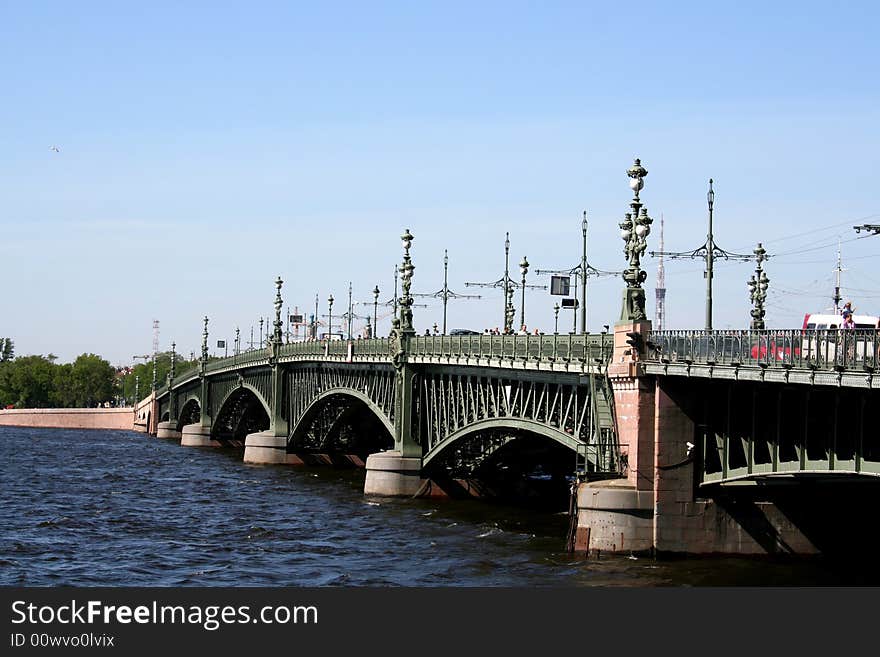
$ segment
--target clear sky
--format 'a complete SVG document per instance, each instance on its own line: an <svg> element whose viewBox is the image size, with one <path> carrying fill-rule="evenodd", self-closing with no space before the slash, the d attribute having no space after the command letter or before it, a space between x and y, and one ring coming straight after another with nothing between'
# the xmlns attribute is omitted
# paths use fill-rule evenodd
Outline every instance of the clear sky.
<svg viewBox="0 0 880 657"><path fill-rule="evenodd" d="M838 238L842 241L844 293L860 311L880 312L880 237L857 239L853 224L878 222L878 100L878 2L600 3L506 2L299 3L295 2L184 3L0 2L0 335L14 338L18 355L54 352L63 362L89 350L120 364L152 349L152 320L160 319L160 349L199 350L203 315L211 317L211 340L232 339L237 325L246 341L261 316L272 315L275 276L283 276L285 302L308 311L334 294L334 316L346 310L350 280L358 314L372 313L373 286L389 300L404 227L413 232L414 291L429 293L442 288L443 250L448 248L452 291L484 294L483 299L450 301L449 327L481 329L501 325L501 290L466 288L465 281L496 282L504 272L504 232L510 231L512 271L524 254L535 269L573 267L581 257L581 213L589 213L589 264L614 271L626 267L618 225L631 197L625 171L638 156L649 171L642 197L656 224L647 249L659 249L659 218L665 217L666 250L693 250L706 240L708 178L714 177L716 242L727 251L749 252L762 240L770 253L768 323L775 327L800 327L804 313L830 307ZM667 327L702 328L705 286L702 261L667 261ZM715 328L748 326L750 263L719 263L715 283ZM589 329L617 320L623 283L618 277L589 280ZM552 332L554 296L531 290L526 299L526 324ZM442 317L441 302L431 299L429 308L414 309L419 333ZM646 258L648 309L653 314L657 259ZM559 326L568 330L572 314L564 311ZM529 273L529 283L550 282Z"/></svg>

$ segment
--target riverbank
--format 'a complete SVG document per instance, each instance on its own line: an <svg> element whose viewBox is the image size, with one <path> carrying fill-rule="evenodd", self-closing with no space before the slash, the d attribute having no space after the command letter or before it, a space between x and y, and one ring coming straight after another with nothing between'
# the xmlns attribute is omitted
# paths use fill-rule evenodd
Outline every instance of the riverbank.
<svg viewBox="0 0 880 657"><path fill-rule="evenodd" d="M9 426L43 428L92 429L132 430L134 417L133 408L125 408L27 409L0 409L0 426Z"/></svg>

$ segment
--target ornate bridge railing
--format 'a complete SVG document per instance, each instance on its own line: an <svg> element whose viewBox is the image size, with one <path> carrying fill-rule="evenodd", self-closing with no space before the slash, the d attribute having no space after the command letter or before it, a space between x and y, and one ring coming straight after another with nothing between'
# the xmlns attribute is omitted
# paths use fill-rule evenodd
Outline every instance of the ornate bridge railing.
<svg viewBox="0 0 880 657"><path fill-rule="evenodd" d="M609 360L613 346L613 336L606 334L575 335L571 334L554 334L550 335L518 335L424 336L416 337L410 344L409 354L418 357L458 357L501 361L554 362L579 361L591 364L605 365Z"/></svg>
<svg viewBox="0 0 880 657"><path fill-rule="evenodd" d="M661 363L679 363L705 365L751 366L757 368L770 368L860 372L873 372L877 366L880 346L880 331L873 329L837 329L817 330L795 329L790 330L665 331L651 332L647 340L647 360Z"/></svg>
<svg viewBox="0 0 880 657"><path fill-rule="evenodd" d="M613 336L606 334L577 335L569 334L529 335L418 336L411 339L407 354L416 359L452 358L502 363L538 363L557 364L580 363L586 366L604 367L610 358L613 347ZM368 339L297 342L283 345L278 352L279 359L286 362L299 360L366 361L391 361L389 338ZM220 359L209 361L204 369L208 375L243 367L268 363L269 349L254 349ZM172 386L176 387L198 376L198 369L191 369L174 379ZM168 392L167 385L156 390L159 397Z"/></svg>

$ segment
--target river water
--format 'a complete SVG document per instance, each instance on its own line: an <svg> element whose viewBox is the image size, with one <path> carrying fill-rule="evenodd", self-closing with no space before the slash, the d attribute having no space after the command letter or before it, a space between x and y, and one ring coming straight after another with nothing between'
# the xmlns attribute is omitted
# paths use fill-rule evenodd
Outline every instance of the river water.
<svg viewBox="0 0 880 657"><path fill-rule="evenodd" d="M568 515L525 510L486 502L367 498L363 494L363 470L244 465L240 451L189 448L133 432L0 427L0 473L3 485L0 512L0 586L582 586L854 586L880 583L876 556L853 553L842 563L818 559L693 558L665 560L619 556L587 560L564 552Z"/></svg>

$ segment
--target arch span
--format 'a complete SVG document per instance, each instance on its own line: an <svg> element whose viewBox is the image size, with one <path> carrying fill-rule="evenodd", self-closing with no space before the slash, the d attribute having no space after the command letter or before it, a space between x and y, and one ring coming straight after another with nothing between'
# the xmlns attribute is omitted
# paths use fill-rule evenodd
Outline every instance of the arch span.
<svg viewBox="0 0 880 657"><path fill-rule="evenodd" d="M423 460L423 467L427 468L433 461L438 460L451 448L480 433L499 433L506 431L516 435L526 433L544 437L572 450L573 454L577 454L578 446L582 444L570 435L555 429L543 423L518 418L502 417L476 421L452 433L448 438L424 455Z"/></svg>
<svg viewBox="0 0 880 657"><path fill-rule="evenodd" d="M189 396L181 407L178 413L176 431L181 431L183 426L190 424L194 424L199 422L201 413L201 407L200 400L195 396Z"/></svg>
<svg viewBox="0 0 880 657"><path fill-rule="evenodd" d="M213 420L211 430L211 437L219 441L237 445L243 445L246 436L251 433L256 433L268 429L271 423L269 407L258 391L252 386L243 383L229 392L223 399Z"/></svg>
<svg viewBox="0 0 880 657"><path fill-rule="evenodd" d="M351 388L336 388L322 392L316 396L290 431L288 439L288 450L322 451L332 449L334 444L339 442L340 433L351 433L345 449L366 453L394 445L394 427L390 418L366 394Z"/></svg>

